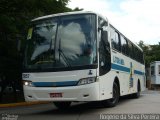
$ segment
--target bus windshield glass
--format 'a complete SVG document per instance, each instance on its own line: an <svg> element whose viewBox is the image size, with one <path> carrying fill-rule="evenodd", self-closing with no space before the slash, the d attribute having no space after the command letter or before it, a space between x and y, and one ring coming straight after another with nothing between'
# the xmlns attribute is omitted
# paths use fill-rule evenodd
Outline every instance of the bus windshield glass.
<svg viewBox="0 0 160 120"><path fill-rule="evenodd" d="M25 52L24 67L26 69L37 69L42 68L40 69L61 68L70 68L88 66L92 66L97 64L96 41L96 16L92 14L82 14L80 15L68 15L49 18L36 21L33 21L31 26L29 29L27 39L27 43Z"/></svg>

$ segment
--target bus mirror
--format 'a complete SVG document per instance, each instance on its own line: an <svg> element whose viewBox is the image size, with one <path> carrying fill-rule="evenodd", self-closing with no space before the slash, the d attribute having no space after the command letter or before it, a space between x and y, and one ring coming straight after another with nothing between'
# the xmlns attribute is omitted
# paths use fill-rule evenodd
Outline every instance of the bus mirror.
<svg viewBox="0 0 160 120"><path fill-rule="evenodd" d="M101 39L106 42L108 41L108 32L106 31L102 31L101 35Z"/></svg>
<svg viewBox="0 0 160 120"><path fill-rule="evenodd" d="M104 29L100 27L99 26L98 31L101 31L101 40L107 41L106 40L108 41L108 31L104 30Z"/></svg>
<svg viewBox="0 0 160 120"><path fill-rule="evenodd" d="M102 33L103 29L104 28L99 27L98 26L98 31L101 31Z"/></svg>

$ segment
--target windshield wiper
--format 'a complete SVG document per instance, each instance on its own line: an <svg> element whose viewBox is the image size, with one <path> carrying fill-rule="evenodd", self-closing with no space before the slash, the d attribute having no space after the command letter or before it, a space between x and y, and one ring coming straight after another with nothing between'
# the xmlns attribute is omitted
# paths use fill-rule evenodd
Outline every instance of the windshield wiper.
<svg viewBox="0 0 160 120"><path fill-rule="evenodd" d="M59 50L58 48L59 54L59 59L60 61L60 57L61 55L68 67L71 67L71 65L68 59L61 48L61 39L59 39Z"/></svg>

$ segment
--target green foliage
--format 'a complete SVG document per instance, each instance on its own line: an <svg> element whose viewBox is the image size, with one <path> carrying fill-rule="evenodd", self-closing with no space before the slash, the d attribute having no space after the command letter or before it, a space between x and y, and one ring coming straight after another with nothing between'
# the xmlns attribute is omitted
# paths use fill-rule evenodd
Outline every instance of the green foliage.
<svg viewBox="0 0 160 120"><path fill-rule="evenodd" d="M24 29L28 23L29 20L34 18L37 17L45 15L57 13L62 12L70 11L72 10L66 7L68 0L24 0L1 0L0 3L0 12L1 10L0 25L2 29L3 27L3 32L5 29L5 32L15 32L24 31Z"/></svg>
<svg viewBox="0 0 160 120"><path fill-rule="evenodd" d="M68 4L69 0L0 0L0 59L0 73L4 73L7 75L9 79L20 79L21 73L21 68L22 58L21 54L17 49L17 44L19 40L23 43L24 43L28 26L28 22L29 23L31 19L41 16L51 14L63 12L68 12L73 10L65 6ZM13 78L9 78L11 76Z"/></svg>
<svg viewBox="0 0 160 120"><path fill-rule="evenodd" d="M156 61L160 61L160 44L154 45L145 45L143 41L139 41L138 45L143 49L144 53L144 55L146 67L149 67L151 62Z"/></svg>
<svg viewBox="0 0 160 120"><path fill-rule="evenodd" d="M82 11L84 9L76 7L73 11Z"/></svg>

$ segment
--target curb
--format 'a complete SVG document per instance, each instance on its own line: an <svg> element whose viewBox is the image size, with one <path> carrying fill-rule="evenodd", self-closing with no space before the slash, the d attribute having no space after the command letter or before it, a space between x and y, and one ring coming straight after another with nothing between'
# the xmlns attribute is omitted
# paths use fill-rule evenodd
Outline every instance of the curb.
<svg viewBox="0 0 160 120"><path fill-rule="evenodd" d="M0 104L0 108L6 108L13 107L24 106L28 106L40 104L46 104L51 102L45 101L41 102L43 101L39 102L41 101L36 101L34 102L24 102L16 103L4 104Z"/></svg>

